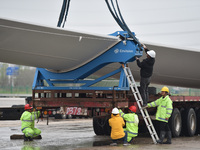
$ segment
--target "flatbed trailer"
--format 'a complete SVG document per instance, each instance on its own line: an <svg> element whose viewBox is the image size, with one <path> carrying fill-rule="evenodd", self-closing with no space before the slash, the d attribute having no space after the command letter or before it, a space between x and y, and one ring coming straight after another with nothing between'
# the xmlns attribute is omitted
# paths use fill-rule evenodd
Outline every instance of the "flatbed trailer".
<svg viewBox="0 0 200 150"><path fill-rule="evenodd" d="M142 100L132 74L127 63L135 61L135 57L141 57L143 54L143 49L139 41L135 37L135 32L130 33L126 31L117 31L111 35L119 37L121 40L117 44L110 48L104 53L94 59L86 64L76 69L66 72L55 72L42 68L37 68L36 71L32 87L33 93L32 97L33 99L32 103L34 107L42 108L42 110L46 116L58 113L62 114L65 118L66 115L83 115L93 117L93 122L94 132L98 135L110 135L110 128L108 124L108 119L110 118L111 110L115 107L123 108L126 113L126 109L131 105L139 105L138 112L140 118L139 131L146 131L146 126L149 127L147 121L142 119L149 116L143 116L143 111L141 108ZM192 136L197 133L199 133L200 107L199 97L170 96L173 101L174 110L169 122L173 137L179 137L182 133L185 135ZM109 70L112 71L96 79L88 80L89 76L96 73L96 72L111 63L120 63L119 68L115 70ZM95 84L115 75L119 74L119 79L118 86L110 87L99 87ZM156 100L159 96L155 92L150 95L150 101ZM150 115L155 115L156 109L151 107L148 111ZM155 138L152 137L154 143L156 143ZM158 125L153 120L154 126ZM157 135L156 133L150 135ZM136 92L132 89L135 88ZM55 109L54 113L51 112ZM141 103L138 103L139 99ZM141 112L142 116L140 116Z"/></svg>
<svg viewBox="0 0 200 150"><path fill-rule="evenodd" d="M49 112L50 108L52 110L59 110L54 114L58 116L58 114L63 115L63 117L58 117L61 118L66 118L64 117L70 115L79 116L85 116L90 117L99 116L106 113L106 114L110 113L111 109L116 106L117 107L125 108L128 107L128 100L126 95L126 91L104 90L47 90L33 90L33 102L32 100L31 104L39 108L42 108L43 113L44 111Z"/></svg>
<svg viewBox="0 0 200 150"><path fill-rule="evenodd" d="M57 111L65 116L69 115L93 117L93 122L94 132L98 135L110 135L110 128L108 124L108 120L110 117L111 111L113 107L117 107L122 109L126 112L128 107L131 105L137 105L134 97L131 92L126 90L122 91L110 90L47 90L33 90L33 99L32 104L36 105L34 106L42 108L42 112L55 109L63 111ZM171 127L173 137L179 137L180 135L193 136L200 133L200 96L169 96L173 102L173 107L174 107L172 115L169 121L170 129ZM147 131L144 121L138 109L137 113L138 113L140 120L139 128L139 132L143 132ZM148 111L153 121L155 127L157 130L157 125L155 119L156 108L149 108ZM149 97L151 102L161 97L153 91Z"/></svg>

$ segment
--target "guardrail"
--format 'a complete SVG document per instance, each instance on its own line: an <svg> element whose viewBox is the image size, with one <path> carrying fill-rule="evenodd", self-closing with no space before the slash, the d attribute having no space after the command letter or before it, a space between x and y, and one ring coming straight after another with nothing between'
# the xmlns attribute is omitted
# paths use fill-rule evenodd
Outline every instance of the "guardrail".
<svg viewBox="0 0 200 150"><path fill-rule="evenodd" d="M32 94L0 94L0 97L11 97L24 98L32 96Z"/></svg>

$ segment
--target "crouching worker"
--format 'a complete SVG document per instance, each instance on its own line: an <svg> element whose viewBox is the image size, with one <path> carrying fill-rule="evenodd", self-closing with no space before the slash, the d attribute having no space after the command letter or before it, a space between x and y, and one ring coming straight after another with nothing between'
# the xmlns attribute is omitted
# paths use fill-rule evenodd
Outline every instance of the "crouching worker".
<svg viewBox="0 0 200 150"><path fill-rule="evenodd" d="M172 101L169 96L169 90L168 88L164 86L161 90L161 93L162 97L153 102L149 103L148 103L147 107L157 107L156 118L159 124L160 138L157 142L161 144L171 144L171 137L172 139L171 131L168 124L168 121L172 113L173 109ZM164 138L165 138L165 134L167 134L167 141L165 142L163 142Z"/></svg>
<svg viewBox="0 0 200 150"><path fill-rule="evenodd" d="M122 117L120 117L118 108L114 108L112 111L111 118L109 120L109 124L111 127L111 138L113 141L113 143L109 145L115 146L117 145L117 141L119 140L123 140L124 144L123 144L124 146L129 145L127 141L127 132L124 132L123 127L124 125L125 127L125 123Z"/></svg>
<svg viewBox="0 0 200 150"><path fill-rule="evenodd" d="M34 139L32 138L41 134L41 130L38 129L34 127L35 121L36 118L37 120L40 115L40 111L33 112L33 108L28 104L26 104L25 107L25 111L21 116L20 120L22 121L21 125L21 129L24 134L24 141L31 141Z"/></svg>
<svg viewBox="0 0 200 150"><path fill-rule="evenodd" d="M137 110L138 109L134 106L130 106L128 111L130 112L126 114L120 109L119 112L121 116L126 122L126 128L123 130L127 132L127 141L130 143L132 143L135 136L136 137L138 134L138 125L139 121L138 116L139 115L135 114Z"/></svg>

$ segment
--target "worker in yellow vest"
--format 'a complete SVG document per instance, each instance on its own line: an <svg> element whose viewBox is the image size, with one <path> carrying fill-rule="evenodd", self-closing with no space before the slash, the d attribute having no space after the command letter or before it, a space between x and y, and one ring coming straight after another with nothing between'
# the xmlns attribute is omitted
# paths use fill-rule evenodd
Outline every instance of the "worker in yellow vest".
<svg viewBox="0 0 200 150"><path fill-rule="evenodd" d="M32 138L41 134L41 130L38 129L34 127L35 123L35 119L38 119L40 115L40 111L33 111L33 108L29 105L31 104L26 104L25 107L25 111L21 116L20 120L22 121L21 124L21 129L24 134L24 141L31 141L34 139Z"/></svg>
<svg viewBox="0 0 200 150"><path fill-rule="evenodd" d="M130 144L133 140L135 136L136 137L138 134L138 125L139 121L138 116L136 113L137 109L135 106L130 106L129 109L129 113L125 114L120 108L119 112L121 116L126 122L126 129L125 127L124 131L127 131L127 140Z"/></svg>
<svg viewBox="0 0 200 150"><path fill-rule="evenodd" d="M161 93L162 97L158 99L157 100L150 103L148 103L146 107L157 107L156 118L159 124L160 138L157 142L161 144L171 144L171 137L172 139L171 131L168 124L168 121L172 113L173 109L172 101L169 96L169 89L165 86L161 89ZM166 132L167 134L167 141L165 142L163 142Z"/></svg>

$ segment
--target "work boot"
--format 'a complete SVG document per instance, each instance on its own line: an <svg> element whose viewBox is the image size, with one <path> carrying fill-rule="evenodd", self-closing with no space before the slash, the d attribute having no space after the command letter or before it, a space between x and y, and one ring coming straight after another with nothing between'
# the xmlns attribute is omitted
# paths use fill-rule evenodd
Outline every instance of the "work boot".
<svg viewBox="0 0 200 150"><path fill-rule="evenodd" d="M111 143L110 146L117 146L117 143Z"/></svg>
<svg viewBox="0 0 200 150"><path fill-rule="evenodd" d="M29 137L28 138L29 141L33 141L33 138Z"/></svg>
<svg viewBox="0 0 200 150"><path fill-rule="evenodd" d="M168 131L167 134L167 141L165 142L162 143L164 144L171 144L171 140L172 136L171 131Z"/></svg>
<svg viewBox="0 0 200 150"><path fill-rule="evenodd" d="M124 143L123 146L128 146L132 144L129 143Z"/></svg>
<svg viewBox="0 0 200 150"><path fill-rule="evenodd" d="M133 138L127 143L134 144L135 138Z"/></svg>
<svg viewBox="0 0 200 150"><path fill-rule="evenodd" d="M166 132L165 131L161 131L160 134L160 139L156 141L158 142L156 143L163 144L163 141L165 137Z"/></svg>
<svg viewBox="0 0 200 150"><path fill-rule="evenodd" d="M28 136L27 138L24 134L24 141L28 141Z"/></svg>

